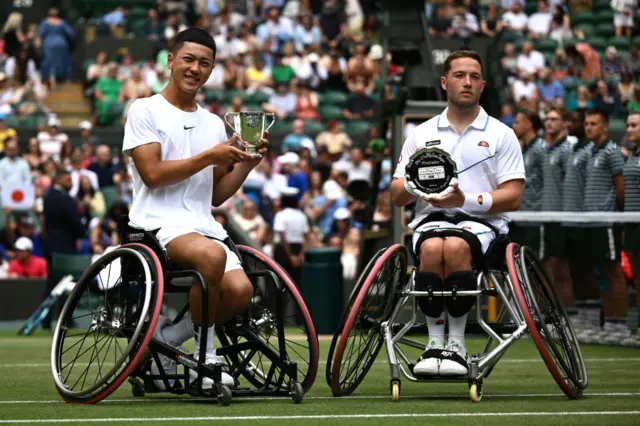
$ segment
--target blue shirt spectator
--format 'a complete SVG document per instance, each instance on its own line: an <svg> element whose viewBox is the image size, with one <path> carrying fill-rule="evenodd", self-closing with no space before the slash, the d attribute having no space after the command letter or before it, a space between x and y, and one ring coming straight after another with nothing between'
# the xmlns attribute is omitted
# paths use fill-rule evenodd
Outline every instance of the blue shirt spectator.
<svg viewBox="0 0 640 426"><path fill-rule="evenodd" d="M542 79L538 86L539 96L542 102L548 103L552 103L556 99L563 99L565 94L564 88L560 82L552 79L551 69L546 68L541 71L541 75Z"/></svg>
<svg viewBox="0 0 640 426"><path fill-rule="evenodd" d="M295 152L299 152L301 149L304 141L309 140L313 146L313 141L309 137L304 134L304 121L301 119L296 119L293 123L293 132L285 136L281 145L281 150L284 152L292 151Z"/></svg>

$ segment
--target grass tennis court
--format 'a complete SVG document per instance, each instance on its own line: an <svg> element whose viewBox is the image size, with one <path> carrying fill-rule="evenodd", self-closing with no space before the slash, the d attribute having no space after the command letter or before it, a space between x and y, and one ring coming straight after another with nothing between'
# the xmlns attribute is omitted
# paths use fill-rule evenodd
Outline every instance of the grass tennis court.
<svg viewBox="0 0 640 426"><path fill-rule="evenodd" d="M94 406L70 405L63 402L56 392L50 370L50 349L51 335L41 332L29 337L18 337L12 332L0 332L0 424L73 423L87 424L96 421L118 425L126 425L141 421L145 424L191 425L197 423L257 425L296 424L392 425L401 424L494 425L498 422L505 424L637 425L640 417L640 350L632 348L596 346L582 346L589 373L589 387L581 400L569 401L561 392L548 372L531 341L524 338L510 349L484 384L484 398L477 404L470 402L466 383L420 384L403 381L401 401L393 403L390 398L388 365L383 350L365 380L351 397L333 398L325 381L326 355L330 341L325 337L321 338L321 362L315 384L301 405L294 405L289 398L235 398L230 407L221 407L211 400L164 394L154 394L139 398L132 397L130 385L125 382L112 396ZM484 343L484 339L469 339L469 352L478 352Z"/></svg>

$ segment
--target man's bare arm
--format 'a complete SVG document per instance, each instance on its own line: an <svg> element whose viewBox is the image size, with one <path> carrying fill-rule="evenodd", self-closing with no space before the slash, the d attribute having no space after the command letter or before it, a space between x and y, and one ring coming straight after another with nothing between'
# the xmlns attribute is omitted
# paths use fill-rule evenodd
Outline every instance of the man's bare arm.
<svg viewBox="0 0 640 426"><path fill-rule="evenodd" d="M214 189L212 199L212 204L214 207L218 207L237 192L243 184L252 168L245 163L243 163L234 167L233 171L227 173L227 167L216 167L214 170Z"/></svg>
<svg viewBox="0 0 640 426"><path fill-rule="evenodd" d="M489 212L494 213L501 213L505 212L516 211L520 209L520 202L521 202L524 180L520 179L513 180L510 180L501 184L497 190L490 192L493 199L493 203Z"/></svg>
<svg viewBox="0 0 640 426"><path fill-rule="evenodd" d="M408 192L405 188L404 184L406 179L403 178L393 178L391 185L391 191L392 197L394 204L398 207L402 207L407 205L415 201L416 197Z"/></svg>

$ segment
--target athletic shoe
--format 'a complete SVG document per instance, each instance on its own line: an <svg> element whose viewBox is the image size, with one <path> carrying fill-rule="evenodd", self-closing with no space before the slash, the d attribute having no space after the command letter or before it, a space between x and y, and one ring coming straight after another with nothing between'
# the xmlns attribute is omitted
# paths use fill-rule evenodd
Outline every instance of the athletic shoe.
<svg viewBox="0 0 640 426"><path fill-rule="evenodd" d="M419 359L413 369L414 375L427 376L433 376L438 375L440 359L440 355L444 347L443 343L437 339L432 339L426 347L425 351Z"/></svg>
<svg viewBox="0 0 640 426"><path fill-rule="evenodd" d="M221 373L221 383L231 388L236 387L235 379L226 371L226 367L218 356L214 355L206 354L205 365L212 367L216 365L221 365L223 370ZM203 377L202 382L202 388L204 390L213 388L214 384L213 380L207 377ZM198 375L196 371L191 368L189 371L191 383L195 383L197 381ZM193 355L196 360L198 360L198 355L197 353Z"/></svg>
<svg viewBox="0 0 640 426"><path fill-rule="evenodd" d="M440 363L439 374L442 376L459 376L468 374L468 368L467 353L466 349L458 339L449 339L447 345L442 353L442 358Z"/></svg>
<svg viewBox="0 0 640 426"><path fill-rule="evenodd" d="M154 331L152 338L157 341L166 344L170 346L177 347L177 346L167 341L163 334L162 330L167 327L172 325L172 321L168 318L160 314L156 328ZM166 356L158 354L164 374L177 374L177 364L175 360ZM161 373L155 360L153 358L150 371L152 375L157 375ZM157 389L162 390L166 390L165 383L163 380L154 380L153 382ZM167 379L171 387L175 386L176 379Z"/></svg>

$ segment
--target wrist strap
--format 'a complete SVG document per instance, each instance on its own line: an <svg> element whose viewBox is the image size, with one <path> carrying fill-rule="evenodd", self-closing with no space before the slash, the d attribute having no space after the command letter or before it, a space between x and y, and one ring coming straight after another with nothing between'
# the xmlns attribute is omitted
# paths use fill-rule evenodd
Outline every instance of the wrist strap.
<svg viewBox="0 0 640 426"><path fill-rule="evenodd" d="M493 202L493 198L489 192L485 192L481 193L469 193L465 194L465 200L462 208L468 212L483 213L487 212L491 209Z"/></svg>

